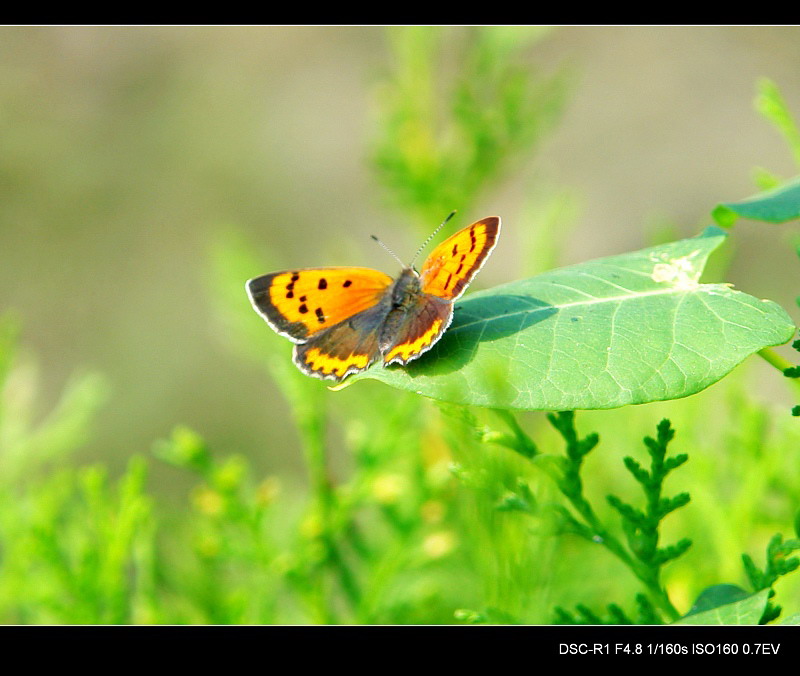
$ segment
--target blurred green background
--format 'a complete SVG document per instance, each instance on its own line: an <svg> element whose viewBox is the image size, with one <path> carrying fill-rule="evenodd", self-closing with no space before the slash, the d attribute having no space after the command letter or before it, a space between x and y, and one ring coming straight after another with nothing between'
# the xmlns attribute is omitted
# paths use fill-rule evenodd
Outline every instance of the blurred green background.
<svg viewBox="0 0 800 676"><path fill-rule="evenodd" d="M210 249L219 233L240 233L264 258L263 274L273 266L364 265L395 273L396 264L368 238L374 232L406 260L420 244L418 232L388 202L368 164L378 86L392 63L383 27L0 27L0 309L13 309L19 319L42 414L49 410L75 371L96 370L107 378L111 394L79 459L102 459L117 468L182 422L200 432L212 447L247 454L261 472L302 475L302 458L286 404L264 374L233 353L210 296ZM710 222L709 212L718 201L741 199L756 192L749 172L758 165L786 178L796 172L785 142L752 108L757 80L765 76L777 82L791 110L800 112L800 27L560 27L524 53L532 68L548 73L566 70L570 85L563 116L536 153L470 213L459 213L459 226L494 213L504 218L503 238L475 285L481 288L508 281L509 271L525 270L521 243L543 220L536 205L549 194L564 193L565 212L552 220L564 230L559 265L644 247L664 232L688 237ZM797 227L773 228L744 222L737 225L735 252L726 280L753 295L773 299L796 315L797 260L789 245ZM179 472L159 465L153 473L154 489L169 494ZM469 39L469 27L443 27L454 43ZM784 389L763 395L791 403ZM248 304L242 279L241 305Z"/></svg>

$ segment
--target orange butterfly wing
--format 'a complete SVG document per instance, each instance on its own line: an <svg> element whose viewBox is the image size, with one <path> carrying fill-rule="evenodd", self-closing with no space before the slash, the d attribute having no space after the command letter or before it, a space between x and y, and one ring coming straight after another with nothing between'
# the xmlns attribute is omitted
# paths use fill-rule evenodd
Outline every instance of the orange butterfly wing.
<svg viewBox="0 0 800 676"><path fill-rule="evenodd" d="M298 343L303 343L315 334L378 304L383 294L393 281L387 274L368 268L344 267L302 269L272 273L252 279L245 285L254 309L279 333Z"/></svg>
<svg viewBox="0 0 800 676"><path fill-rule="evenodd" d="M495 245L500 229L500 219L496 217L488 217L476 222L454 234L436 247L425 261L420 272L422 292L453 301L461 295L471 280L481 267Z"/></svg>

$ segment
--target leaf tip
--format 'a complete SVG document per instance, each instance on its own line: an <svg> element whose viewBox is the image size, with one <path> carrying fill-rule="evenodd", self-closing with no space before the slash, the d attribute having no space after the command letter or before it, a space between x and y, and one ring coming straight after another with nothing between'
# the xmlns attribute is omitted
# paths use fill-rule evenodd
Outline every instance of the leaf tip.
<svg viewBox="0 0 800 676"><path fill-rule="evenodd" d="M735 211L725 204L720 203L712 210L711 215L720 228L729 228L733 226L738 218L738 217ZM716 226L710 226L710 228L714 228Z"/></svg>

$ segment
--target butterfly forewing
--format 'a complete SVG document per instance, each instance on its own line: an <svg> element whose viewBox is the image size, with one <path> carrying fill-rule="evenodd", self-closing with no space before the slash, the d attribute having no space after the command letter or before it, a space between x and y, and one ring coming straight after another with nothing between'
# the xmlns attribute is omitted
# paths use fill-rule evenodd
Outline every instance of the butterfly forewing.
<svg viewBox="0 0 800 676"><path fill-rule="evenodd" d="M392 280L388 275L373 269L349 267L302 269L268 274L251 280L247 284L248 294L254 307L270 324L276 331L296 342L304 342L310 337L378 304Z"/></svg>
<svg viewBox="0 0 800 676"><path fill-rule="evenodd" d="M437 246L422 265L420 275L423 292L448 300L454 300L459 297L481 266L495 245L500 227L500 219L496 217L489 217L476 222L456 233Z"/></svg>

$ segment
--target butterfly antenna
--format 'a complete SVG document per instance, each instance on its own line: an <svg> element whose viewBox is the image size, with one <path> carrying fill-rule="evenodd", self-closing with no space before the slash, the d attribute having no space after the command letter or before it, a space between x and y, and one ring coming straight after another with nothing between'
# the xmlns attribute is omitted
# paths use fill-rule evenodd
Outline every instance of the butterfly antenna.
<svg viewBox="0 0 800 676"><path fill-rule="evenodd" d="M396 260L400 263L401 267L405 267L405 265L399 257L383 242L375 235L371 235L371 238L377 242L381 246Z"/></svg>
<svg viewBox="0 0 800 676"><path fill-rule="evenodd" d="M417 251L409 266L411 268L419 255L436 235L453 217L457 212L456 210L453 210L445 219L424 242Z"/></svg>

